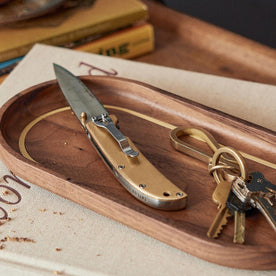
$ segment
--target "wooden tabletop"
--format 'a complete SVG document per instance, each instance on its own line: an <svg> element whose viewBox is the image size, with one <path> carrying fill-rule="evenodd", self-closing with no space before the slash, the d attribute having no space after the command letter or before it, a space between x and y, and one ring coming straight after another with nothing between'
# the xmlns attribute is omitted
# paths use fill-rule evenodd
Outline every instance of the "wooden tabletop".
<svg viewBox="0 0 276 276"><path fill-rule="evenodd" d="M176 68L234 78L276 85L276 50L228 31L179 12L174 11L157 2L145 0L143 2L148 6L150 15L150 22L154 25L155 33L156 47L153 53L137 58L135 60L153 64L162 65Z"/></svg>

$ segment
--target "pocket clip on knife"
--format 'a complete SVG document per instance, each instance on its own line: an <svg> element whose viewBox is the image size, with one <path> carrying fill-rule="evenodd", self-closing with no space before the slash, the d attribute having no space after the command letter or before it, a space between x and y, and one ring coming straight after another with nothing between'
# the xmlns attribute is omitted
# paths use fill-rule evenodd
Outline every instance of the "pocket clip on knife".
<svg viewBox="0 0 276 276"><path fill-rule="evenodd" d="M54 63L54 68L57 80L60 87L71 108L82 125L95 148L108 167L123 186L134 196L145 204L158 209L167 210L177 210L185 208L187 199L187 195L164 176L142 155L129 139L122 134L117 128L113 122L112 117L96 97L82 81L64 68Z"/></svg>

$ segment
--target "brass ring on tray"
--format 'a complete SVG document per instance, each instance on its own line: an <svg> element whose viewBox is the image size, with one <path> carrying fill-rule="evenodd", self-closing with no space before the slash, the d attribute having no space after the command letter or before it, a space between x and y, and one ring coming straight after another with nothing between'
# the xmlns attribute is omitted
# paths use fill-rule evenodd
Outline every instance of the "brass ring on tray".
<svg viewBox="0 0 276 276"><path fill-rule="evenodd" d="M230 147L222 147L215 151L215 152L212 159L212 164L211 168L213 168L217 166L219 162L221 155L225 153L230 154L237 162L239 167L240 173L240 177L247 181L248 177L248 173L247 166L244 159L240 153L236 150ZM219 179L223 178L223 171L217 169L213 171L213 176L214 174L215 179Z"/></svg>

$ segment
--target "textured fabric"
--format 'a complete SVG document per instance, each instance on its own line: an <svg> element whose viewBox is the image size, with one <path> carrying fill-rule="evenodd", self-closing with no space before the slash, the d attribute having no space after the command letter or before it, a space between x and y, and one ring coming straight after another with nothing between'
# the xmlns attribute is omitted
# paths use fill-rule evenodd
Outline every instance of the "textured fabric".
<svg viewBox="0 0 276 276"><path fill-rule="evenodd" d="M7 178L2 180L0 184L13 188L20 193L21 201L11 206L0 201L0 206L6 211L11 219L0 226L0 244L5 246L0 252L0 275L52 275L59 272L63 275L215 275L259 275L260 272L245 271L228 268L209 263L194 257L111 220L29 183L29 187L24 186L17 180ZM16 68L0 87L0 99L1 105L10 97L35 84L55 78L52 63L60 64L77 75L86 75L94 65L93 74L118 71L118 76L142 81L213 107L276 130L275 115L276 89L272 86L234 80L218 77L117 59L41 45L36 45ZM1 197L14 202L19 200L4 187L0 188ZM1 176L7 175L12 176L1 162L0 169ZM262 272L262 275L275 275L275 272Z"/></svg>

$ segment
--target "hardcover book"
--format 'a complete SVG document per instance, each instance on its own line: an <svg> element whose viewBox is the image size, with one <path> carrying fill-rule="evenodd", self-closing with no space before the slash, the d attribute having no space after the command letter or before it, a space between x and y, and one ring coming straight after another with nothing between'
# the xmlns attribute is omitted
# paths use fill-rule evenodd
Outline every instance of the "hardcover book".
<svg viewBox="0 0 276 276"><path fill-rule="evenodd" d="M136 26L129 27L106 36L82 45L73 48L76 50L94 53L102 55L130 59L152 51L153 51L154 47L154 33L153 26L148 23L144 23L144 24Z"/></svg>
<svg viewBox="0 0 276 276"><path fill-rule="evenodd" d="M95 38L112 31L129 26L139 21L145 20L148 16L147 6L137 0L113 0L115 1L102 0L92 1L89 5L82 5L77 8L63 12L60 12L39 18L17 23L12 25L8 25L4 27L0 27L0 62L8 60L17 57L25 55L35 43L39 42L54 45L60 45L81 39L88 36L95 36Z"/></svg>
<svg viewBox="0 0 276 276"><path fill-rule="evenodd" d="M144 54L153 51L154 47L154 31L153 26L149 23L143 23L137 25L128 27L121 30L116 31L106 35L98 39L90 41L90 37L74 42L70 42L64 47L71 48L81 51L94 53L102 55L124 58L130 59ZM0 63L0 83L4 79L6 74L10 73L14 68L23 58L23 57L16 58L6 61Z"/></svg>

